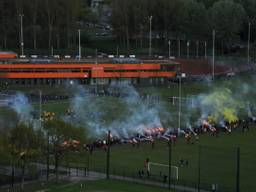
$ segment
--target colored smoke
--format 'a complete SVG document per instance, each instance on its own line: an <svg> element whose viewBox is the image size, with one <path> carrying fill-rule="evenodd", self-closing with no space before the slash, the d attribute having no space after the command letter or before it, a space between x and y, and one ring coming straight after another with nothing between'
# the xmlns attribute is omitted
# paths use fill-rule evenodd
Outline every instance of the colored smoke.
<svg viewBox="0 0 256 192"><path fill-rule="evenodd" d="M86 127L88 131L89 137L97 137L104 136L109 129L113 136L122 137L127 138L134 135L138 133L143 134L143 132L146 128L150 128L163 127L160 118L160 111L162 114L164 110L160 105L151 105L142 100L139 94L134 87L127 85L112 85L108 90L109 93L118 93L119 97L113 98L112 96L108 97L99 97L92 95L89 91L79 85L76 89L76 93L71 103L71 107L75 114L72 120L81 126Z"/></svg>
<svg viewBox="0 0 256 192"><path fill-rule="evenodd" d="M33 126L35 129L38 125L38 120L34 119L33 115L32 114L34 110L27 97L22 93L18 93L10 97L8 102L10 107L16 112L18 119L19 123L23 123L24 124Z"/></svg>
<svg viewBox="0 0 256 192"><path fill-rule="evenodd" d="M224 89L217 89L213 90L210 94L206 94L200 95L200 99L199 106L201 110L201 117L204 118L210 118L214 123L219 122L223 120L230 122L232 122L238 119L237 116L238 111L239 107L239 104L236 99L232 96L232 92L231 90L227 88L222 88Z"/></svg>

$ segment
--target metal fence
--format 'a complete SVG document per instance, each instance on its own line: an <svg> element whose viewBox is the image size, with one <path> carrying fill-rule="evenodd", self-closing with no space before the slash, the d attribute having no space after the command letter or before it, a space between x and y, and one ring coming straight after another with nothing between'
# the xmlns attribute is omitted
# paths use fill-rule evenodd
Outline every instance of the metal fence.
<svg viewBox="0 0 256 192"><path fill-rule="evenodd" d="M135 165L139 163L140 159L134 154L138 154L138 151L129 151L130 156L125 163L123 158L117 159L115 148L111 150L110 161L109 165L105 164L106 167L97 165L92 163L89 171L93 171L105 174L108 166L110 170L110 178L126 180L129 180L133 182L139 182L151 185L157 185L163 187L169 187L181 191L212 191L225 192L254 191L256 185L251 182L256 176L256 169L253 162L249 164L241 164L240 159L244 159L245 156L248 156L248 152L241 152L239 147L227 148L224 146L220 148L190 144L194 145L191 150L181 154L177 151L181 149L177 146L172 146L172 156L170 164L173 165L178 166L179 172L179 176L178 180L171 178L170 187L168 181L168 171L164 173L160 171L159 172L149 173L144 169L137 166L132 166L126 167L125 165L133 161ZM163 150L162 144L158 149L156 146L154 155L161 155L156 151ZM166 146L166 160L164 163L168 165L168 149ZM251 158L256 160L256 156ZM138 150L135 146L134 150ZM106 156L102 156L102 158L106 158ZM246 177L250 174L250 178ZM176 147L180 149L175 150ZM149 146L142 146L145 147L149 147L150 143ZM119 161L121 163L115 163ZM252 172L248 168L250 167Z"/></svg>
<svg viewBox="0 0 256 192"><path fill-rule="evenodd" d="M107 160L107 150L95 150L92 154L88 154L84 157L84 161L80 164L73 163L71 166L60 165L59 171L60 179L64 177L83 177L92 176L100 178L107 178L107 170L109 170L109 178L114 179L123 180L131 182L157 186L167 188L171 188L180 191L191 191L202 192L206 191L225 192L241 192L239 191L253 192L256 187L256 185L253 181L256 176L256 168L255 164L256 160L255 154L253 146L248 146L248 149L241 150L237 147L230 148L224 146L220 148L215 147L203 146L193 141L189 144L185 145L181 145L173 143L169 146L167 142L159 141L154 146L150 143L143 143L139 146L133 146L128 144L122 145L115 145L110 147L109 164ZM168 168L164 171L159 169L153 172L148 172L143 163L145 157L150 157L150 161L159 161L161 158L161 163L178 167L178 179L170 178L170 185L169 178ZM26 173L25 181L38 181L45 182L46 176L45 164L38 169L34 166L33 170ZM10 175L0 182L0 185L8 185L11 187L13 183L21 183L18 166L15 170L14 179ZM54 166L50 167L51 177L55 178ZM171 155L170 162L167 154ZM215 142L220 142L217 137Z"/></svg>

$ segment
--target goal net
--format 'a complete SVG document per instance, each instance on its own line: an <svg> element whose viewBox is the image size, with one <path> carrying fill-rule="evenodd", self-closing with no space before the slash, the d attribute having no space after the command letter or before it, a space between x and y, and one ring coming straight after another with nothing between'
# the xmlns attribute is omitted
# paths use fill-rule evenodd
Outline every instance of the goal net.
<svg viewBox="0 0 256 192"><path fill-rule="evenodd" d="M164 176L164 175L168 176L169 174L169 165L165 164L157 163L153 162L149 162L148 165L148 170L150 174L155 175ZM178 167L176 166L171 166L171 178L175 180L178 180Z"/></svg>

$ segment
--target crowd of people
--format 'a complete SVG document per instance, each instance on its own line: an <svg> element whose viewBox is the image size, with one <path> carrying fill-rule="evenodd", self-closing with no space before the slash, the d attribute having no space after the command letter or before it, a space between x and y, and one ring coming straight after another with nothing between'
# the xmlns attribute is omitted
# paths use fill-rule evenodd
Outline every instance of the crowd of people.
<svg viewBox="0 0 256 192"><path fill-rule="evenodd" d="M217 137L221 134L220 133L230 134L234 131L239 130L242 132L246 132L249 131L251 126L256 123L256 118L254 117L250 117L246 119L240 119L236 121L230 122L226 121L218 124L212 122L206 121L208 120L203 120L200 126L194 128L184 129L183 132L184 138L187 144L191 143L198 142L199 140L199 135L206 134ZM194 138L193 142L192 139L192 138ZM178 133L175 134L178 135Z"/></svg>
<svg viewBox="0 0 256 192"><path fill-rule="evenodd" d="M152 135L147 132L147 134L143 135L138 134L133 137L129 138L123 138L111 137L110 145L117 145L126 144L130 145L135 148L139 148L142 143L149 143L154 150L156 144L155 140L164 140L171 141L172 144L175 145L178 139L184 139L185 143L190 144L195 144L199 142L199 136L202 135L208 134L215 137L219 137L220 133L224 133L228 135L232 133L233 131L237 130L241 130L241 132L245 132L249 131L251 126L256 123L256 118L252 117L251 118L239 120L235 122L225 122L218 125L213 123L210 123L206 120L202 121L201 125L197 127L184 129L180 131L177 129L170 129L156 132L152 131ZM102 149L107 150L107 140L97 139L91 143L86 145L86 149L92 153L94 149Z"/></svg>

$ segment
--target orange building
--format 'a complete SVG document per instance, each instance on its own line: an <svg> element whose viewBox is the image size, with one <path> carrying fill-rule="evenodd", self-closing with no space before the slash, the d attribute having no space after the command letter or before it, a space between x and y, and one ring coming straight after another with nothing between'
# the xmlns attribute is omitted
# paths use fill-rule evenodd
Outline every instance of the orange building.
<svg viewBox="0 0 256 192"><path fill-rule="evenodd" d="M1 52L0 50L0 59L12 59L17 58L17 54L13 52Z"/></svg>
<svg viewBox="0 0 256 192"><path fill-rule="evenodd" d="M127 83L137 84L141 82L141 80L147 80L152 83L155 81L163 82L167 79L175 76L176 72L177 64L172 61L166 60L149 60L145 61L141 61L137 63L117 63L108 61L96 63L89 62L89 63L84 62L84 63L72 61L70 62L61 62L41 63L34 61L31 63L9 63L0 65L0 79L12 84L61 84L65 80L76 80L82 83L92 84L96 83L103 84L108 84L114 81L127 81Z"/></svg>

